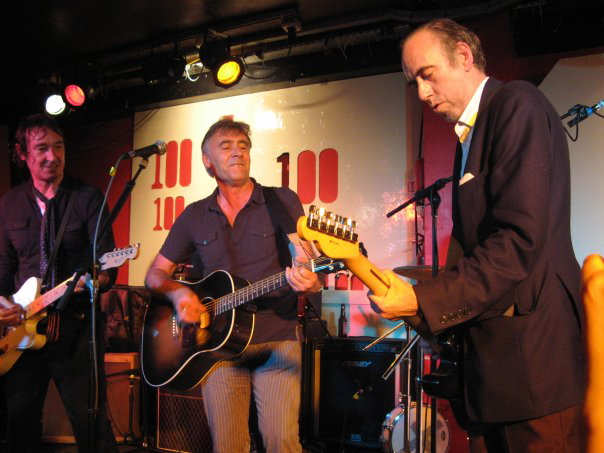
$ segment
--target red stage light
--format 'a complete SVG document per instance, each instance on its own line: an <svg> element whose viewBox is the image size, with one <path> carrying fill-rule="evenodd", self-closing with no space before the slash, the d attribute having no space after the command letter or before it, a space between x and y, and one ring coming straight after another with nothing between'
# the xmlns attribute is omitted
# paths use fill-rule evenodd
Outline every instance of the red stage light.
<svg viewBox="0 0 604 453"><path fill-rule="evenodd" d="M65 87L64 93L66 101L71 105L75 107L78 107L84 104L86 98L84 92L80 86L74 84L70 84Z"/></svg>

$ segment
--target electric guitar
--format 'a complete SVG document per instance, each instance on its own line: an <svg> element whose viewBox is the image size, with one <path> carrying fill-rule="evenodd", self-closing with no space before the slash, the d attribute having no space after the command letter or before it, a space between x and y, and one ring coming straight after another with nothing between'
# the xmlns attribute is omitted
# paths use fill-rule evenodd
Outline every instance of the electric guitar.
<svg viewBox="0 0 604 453"><path fill-rule="evenodd" d="M153 294L151 302L145 314L142 337L141 354L141 366L144 379L152 387L168 387L175 390L185 390L193 387L203 380L220 361L231 359L242 353L250 342L253 333L255 316L252 310L246 310L243 305L282 287L288 284L284 272L272 275L252 284L233 276L225 271L219 269L197 282L178 281L190 287L197 295L209 314L211 319L209 327L202 329L198 323L192 324L180 323L170 300L163 295ZM332 272L343 269L343 264L326 257L321 257L302 265L313 272Z"/></svg>
<svg viewBox="0 0 604 453"><path fill-rule="evenodd" d="M46 336L37 332L37 325L47 314L45 309L60 298L64 294L75 275L74 275L40 296L41 284L41 278L31 277L25 281L18 291L8 298L9 300L22 306L25 312L23 322L19 325L6 327L4 335L0 339L0 376L8 372L25 349L41 349L46 343ZM135 259L138 255L140 244L130 246L105 253L99 258L100 270L104 270L120 266L128 259Z"/></svg>
<svg viewBox="0 0 604 453"><path fill-rule="evenodd" d="M363 255L358 240L355 221L321 209L311 205L308 217L302 215L297 222L297 232L300 238L314 243L319 250L325 255L343 262L350 271L355 275L376 295L384 296L388 289L388 280L380 269L375 266ZM429 375L422 377L422 385L425 391L432 396L449 400L458 423L466 429L471 425L463 408L463 395L461 391L461 379L459 373L461 358L461 352L454 334L441 334L434 338L426 338L438 344L433 345L438 352L440 363L439 368Z"/></svg>

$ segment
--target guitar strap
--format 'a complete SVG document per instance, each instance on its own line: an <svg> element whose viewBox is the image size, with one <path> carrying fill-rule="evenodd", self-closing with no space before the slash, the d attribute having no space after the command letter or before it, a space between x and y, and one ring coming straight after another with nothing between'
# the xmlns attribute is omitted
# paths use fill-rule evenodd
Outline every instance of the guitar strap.
<svg viewBox="0 0 604 453"><path fill-rule="evenodd" d="M71 191L67 192L68 200L66 208L58 231L55 239L53 243L53 247L49 258L45 274L42 277L42 285L46 280L48 275L48 271L53 268L63 236L75 197L73 197ZM47 314L46 334L47 342L50 343L55 342L59 339L60 325L60 316L59 311L49 310ZM46 209L49 209L48 204Z"/></svg>
<svg viewBox="0 0 604 453"><path fill-rule="evenodd" d="M57 255L62 239L71 210L74 198L71 194L71 192L68 192L68 201L66 209L64 214L58 231L53 243L53 248L49 258L47 268L45 273L42 277L42 285L46 282L49 270L54 266L54 262L56 259Z"/></svg>
<svg viewBox="0 0 604 453"><path fill-rule="evenodd" d="M286 234L296 232L296 222L292 219L283 203L276 194L275 189L270 187L262 187L264 196L274 229L276 242L280 263L283 268L292 265L292 257L289 248L289 240ZM296 315L299 319L304 315L305 296L299 295L296 298Z"/></svg>
<svg viewBox="0 0 604 453"><path fill-rule="evenodd" d="M275 237L280 263L283 268L291 265L292 258L288 247L289 241L287 234L292 233L296 231L296 226L294 221L289 214L285 206L276 194L275 189L270 187L262 187L263 192L267 207L275 232Z"/></svg>

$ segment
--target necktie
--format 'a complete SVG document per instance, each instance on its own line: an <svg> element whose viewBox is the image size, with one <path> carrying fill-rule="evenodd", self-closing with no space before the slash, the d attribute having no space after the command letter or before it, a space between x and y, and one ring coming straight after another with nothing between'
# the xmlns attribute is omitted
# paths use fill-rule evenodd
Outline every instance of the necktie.
<svg viewBox="0 0 604 453"><path fill-rule="evenodd" d="M40 276L43 280L42 283L44 287L51 288L55 286L56 282L56 275L54 263L49 263L50 255L53 248L54 239L56 234L55 209L55 198L51 199L47 198L34 187L33 189L36 197L45 204L45 208L41 223L40 234Z"/></svg>
<svg viewBox="0 0 604 453"><path fill-rule="evenodd" d="M34 187L33 189L36 197L45 204L45 208L41 223L40 234L40 275L42 279L42 286L43 290L47 290L56 286L56 267L53 263L49 263L50 258L50 254L53 248L56 234L55 229L56 224L55 220L56 212L56 196L52 199L47 198ZM50 308L47 313L46 336L49 343L55 342L59 339L60 325L60 316L58 312L54 311Z"/></svg>

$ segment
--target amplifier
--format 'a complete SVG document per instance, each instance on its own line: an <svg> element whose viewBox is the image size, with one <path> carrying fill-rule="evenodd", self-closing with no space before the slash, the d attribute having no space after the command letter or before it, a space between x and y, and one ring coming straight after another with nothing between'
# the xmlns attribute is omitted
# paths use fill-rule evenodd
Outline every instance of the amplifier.
<svg viewBox="0 0 604 453"><path fill-rule="evenodd" d="M386 382L381 377L403 346L403 340L385 339L367 351L362 350L373 338L351 337L319 340L309 343L305 352L305 363L303 377L302 436L305 444L319 443L323 445L347 445L365 448L379 448L382 425L386 415L397 405L400 391L400 364L396 367L394 372Z"/></svg>
<svg viewBox="0 0 604 453"><path fill-rule="evenodd" d="M157 388L156 448L167 451L199 453L211 453L212 449L211 437L201 395L201 388L199 385L188 391L176 392Z"/></svg>
<svg viewBox="0 0 604 453"><path fill-rule="evenodd" d="M141 438L140 424L140 392L139 359L138 352L130 353L106 353L104 358L107 383L107 413L117 442ZM75 443L72 428L54 382L51 380L43 411L43 424L42 441L50 443Z"/></svg>

